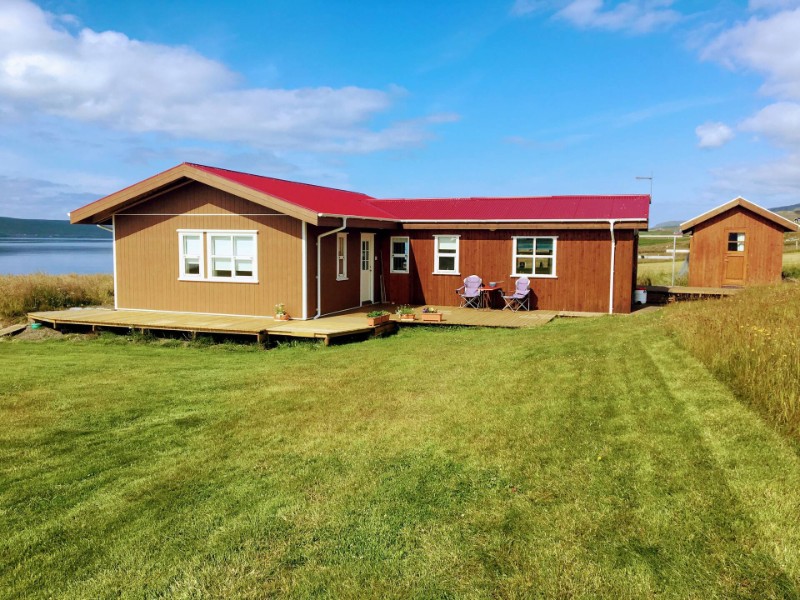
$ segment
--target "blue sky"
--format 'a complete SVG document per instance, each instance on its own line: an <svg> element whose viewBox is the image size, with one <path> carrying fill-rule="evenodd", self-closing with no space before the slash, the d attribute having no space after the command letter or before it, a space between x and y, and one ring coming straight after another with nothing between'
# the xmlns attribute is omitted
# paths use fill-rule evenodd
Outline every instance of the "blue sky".
<svg viewBox="0 0 800 600"><path fill-rule="evenodd" d="M714 3L676 0L557 0L357 2L307 1L242 1L0 0L0 216L63 218L67 211L184 161L194 162L361 191L379 197L648 193L650 184L636 176L655 175L651 222L687 219L740 194L767 207L800 202L800 0L725 0Z"/></svg>

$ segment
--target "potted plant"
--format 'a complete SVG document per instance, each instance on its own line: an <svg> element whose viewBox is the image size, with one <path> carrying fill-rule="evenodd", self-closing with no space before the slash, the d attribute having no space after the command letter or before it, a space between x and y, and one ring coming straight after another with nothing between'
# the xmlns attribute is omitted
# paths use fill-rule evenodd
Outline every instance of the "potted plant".
<svg viewBox="0 0 800 600"><path fill-rule="evenodd" d="M290 317L286 311L285 307L283 303L279 303L275 305L275 320L284 321L288 321Z"/></svg>
<svg viewBox="0 0 800 600"><path fill-rule="evenodd" d="M443 320L443 316L441 312L437 309L433 307L423 307L421 313L422 321L429 322L440 322Z"/></svg>
<svg viewBox="0 0 800 600"><path fill-rule="evenodd" d="M375 310L367 313L368 326L376 326L388 321L389 321L390 317L389 311L381 310Z"/></svg>
<svg viewBox="0 0 800 600"><path fill-rule="evenodd" d="M412 321L416 319L416 315L413 308L407 305L402 305L397 308L396 313L399 317L401 321Z"/></svg>

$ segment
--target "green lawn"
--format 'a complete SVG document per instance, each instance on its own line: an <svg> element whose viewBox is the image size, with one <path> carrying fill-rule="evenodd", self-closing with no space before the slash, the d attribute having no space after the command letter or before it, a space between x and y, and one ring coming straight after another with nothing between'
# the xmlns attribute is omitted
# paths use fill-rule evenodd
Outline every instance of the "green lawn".
<svg viewBox="0 0 800 600"><path fill-rule="evenodd" d="M663 333L659 314L559 321L532 330L408 329L390 338L327 348L304 345L265 351L224 346L185 348L111 340L0 343L0 588L2 597L326 597L419 598L562 597L783 598L800 596L800 461L796 447L772 430Z"/></svg>

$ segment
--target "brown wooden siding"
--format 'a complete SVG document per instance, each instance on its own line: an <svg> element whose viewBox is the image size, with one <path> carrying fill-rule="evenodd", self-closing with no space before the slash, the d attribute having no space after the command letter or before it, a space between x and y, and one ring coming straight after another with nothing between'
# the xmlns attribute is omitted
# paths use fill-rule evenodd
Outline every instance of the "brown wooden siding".
<svg viewBox="0 0 800 600"><path fill-rule="evenodd" d="M610 259L610 232L600 230L549 230L459 231L442 229L435 231L403 231L395 235L409 235L411 243L410 274L388 274L388 232L383 250L388 280L387 291L391 302L457 306L460 300L455 291L469 274L478 274L485 281L501 281L505 290L511 290L515 280L510 274L512 270L512 236L558 236L556 278L530 278L538 309L596 312L608 312L609 299ZM631 310L635 265L635 243L633 230L615 231L617 242L615 260L615 291L614 312L627 313ZM460 275L434 275L434 234L460 234Z"/></svg>
<svg viewBox="0 0 800 600"><path fill-rule="evenodd" d="M745 233L745 284L761 284L781 281L783 242L783 230L775 223L742 207L736 207L696 226L690 242L689 285L699 287L722 287L725 283L725 265L727 250L727 233L733 231Z"/></svg>
<svg viewBox="0 0 800 600"><path fill-rule="evenodd" d="M119 308L245 315L272 315L276 303L283 302L291 316L302 316L301 266L302 222L292 217L281 215L243 199L199 183L192 183L127 209L115 216L117 299ZM258 283L235 283L196 281L179 281L179 229L223 230L254 230L258 232Z"/></svg>
<svg viewBox="0 0 800 600"><path fill-rule="evenodd" d="M360 243L360 230L349 228L340 233L347 233L347 280L336 280L336 243L337 233L322 238L321 258L322 264L321 274L322 278L322 314L327 314L360 306L360 267L359 263ZM309 250L309 308L309 316L313 316L316 310L316 250L317 236L333 229L308 226Z"/></svg>

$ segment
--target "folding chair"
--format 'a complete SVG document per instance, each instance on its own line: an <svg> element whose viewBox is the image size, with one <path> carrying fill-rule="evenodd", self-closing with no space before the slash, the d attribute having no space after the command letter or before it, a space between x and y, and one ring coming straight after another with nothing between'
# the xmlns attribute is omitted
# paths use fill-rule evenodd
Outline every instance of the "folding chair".
<svg viewBox="0 0 800 600"><path fill-rule="evenodd" d="M529 278L525 277L520 277L516 282L514 293L510 295L503 295L502 297L505 302L504 310L509 309L515 312L521 309L530 310L530 285Z"/></svg>
<svg viewBox="0 0 800 600"><path fill-rule="evenodd" d="M472 275L464 279L464 285L457 289L456 292L461 298L461 308L481 308L481 303L482 295L480 289L482 285L482 279L476 275Z"/></svg>

